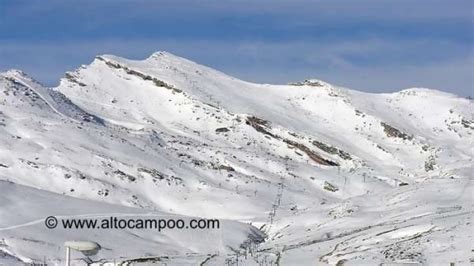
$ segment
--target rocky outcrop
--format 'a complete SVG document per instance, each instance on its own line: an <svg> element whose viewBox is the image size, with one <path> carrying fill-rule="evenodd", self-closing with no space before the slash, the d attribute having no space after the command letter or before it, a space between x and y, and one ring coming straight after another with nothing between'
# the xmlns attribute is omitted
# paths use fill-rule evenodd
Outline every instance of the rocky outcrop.
<svg viewBox="0 0 474 266"><path fill-rule="evenodd" d="M270 132L271 128L269 122L263 119L253 116L247 117L246 124L251 126L257 131L261 133L277 139L281 140L292 147L296 148L303 152L313 161L319 164L329 166L338 166L339 164L330 160L324 158L310 149L305 145L300 143L277 135Z"/></svg>
<svg viewBox="0 0 474 266"><path fill-rule="evenodd" d="M393 127L386 123L382 122L381 121L381 125L383 128L385 133L388 137L399 138L403 139L404 140L412 140L413 138L413 136L407 134Z"/></svg>
<svg viewBox="0 0 474 266"><path fill-rule="evenodd" d="M350 154L344 151L337 148L315 140L312 143L313 145L326 152L332 154L337 155L341 158L345 160L351 160L352 158Z"/></svg>
<svg viewBox="0 0 474 266"><path fill-rule="evenodd" d="M128 74L136 76L141 78L146 81L152 81L156 86L161 87L163 87L172 90L173 92L180 93L183 91L179 89L178 89L172 85L153 77L149 75L147 75L132 69L126 66L123 66L115 62L110 61L98 56L99 57L95 57L100 61L104 61L103 62L110 67L117 69L122 69Z"/></svg>

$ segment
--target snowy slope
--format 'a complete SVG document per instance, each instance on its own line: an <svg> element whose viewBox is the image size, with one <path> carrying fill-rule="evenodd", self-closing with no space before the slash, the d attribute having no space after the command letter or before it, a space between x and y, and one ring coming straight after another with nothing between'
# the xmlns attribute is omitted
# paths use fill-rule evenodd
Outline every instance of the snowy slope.
<svg viewBox="0 0 474 266"><path fill-rule="evenodd" d="M467 243L472 242L470 219L472 215L472 136L474 128L471 100L434 90L415 88L389 94L369 94L338 87L318 80L308 80L287 85L255 84L239 80L217 71L165 52L158 52L143 61L135 61L109 55L98 56L91 64L66 74L57 88L45 88L20 71L10 71L0 75L0 179L12 183L2 183L0 189L7 191L12 185L20 192L3 194L2 202L24 202L17 194L34 194L20 206L22 213L2 221L0 249L6 260L41 261L43 253L59 262L63 253L59 251L66 233L59 230L49 237L47 229L33 222L54 214L68 215L125 213L214 218L229 220L216 238L215 247L204 241L190 252L189 247L207 234L193 231L187 240L179 231L164 236L160 233L140 232L133 234L145 234L127 255L116 243L130 241L126 231L105 238L92 234L86 238L109 244L108 251L97 255L103 262L148 257L161 257L169 264L198 264L204 260L211 265L244 263L248 265L275 264L289 265L339 262L372 263L399 261L434 263L438 261L468 263L471 256ZM264 243L248 242L248 236L257 233L250 223L267 236ZM32 239L49 243L32 247L25 244ZM51 209L45 202L58 200L65 202ZM1 204L0 213L10 213L11 204ZM166 248L151 246L158 238ZM47 245L54 246L58 252L51 252Z"/></svg>
<svg viewBox="0 0 474 266"><path fill-rule="evenodd" d="M254 234L249 225L232 221L222 221L223 232L216 230L206 230L205 234L198 235L188 230L163 230L158 234L151 234L145 230L131 229L127 230L113 229L105 233L98 229L70 230L61 229L49 230L44 227L44 214L67 218L75 217L82 218L105 218L111 216L123 218L171 218L188 220L189 218L166 213L152 212L145 209L124 207L82 200L8 183L2 181L1 192L1 201L8 204L1 209L2 220L0 226L0 231L2 235L0 250L25 262L35 262L31 258L42 258L46 257L48 262L58 263L64 258L59 245L71 239L93 239L101 244L102 248L99 259L114 260L119 255L123 257L137 258L156 250L169 255L173 254L188 253L206 254L227 251L226 245L237 246L246 240L248 235ZM17 209L28 210L28 212L18 212ZM77 259L81 257L78 253L74 255ZM214 240L221 237L221 241ZM44 235L47 229L47 236Z"/></svg>

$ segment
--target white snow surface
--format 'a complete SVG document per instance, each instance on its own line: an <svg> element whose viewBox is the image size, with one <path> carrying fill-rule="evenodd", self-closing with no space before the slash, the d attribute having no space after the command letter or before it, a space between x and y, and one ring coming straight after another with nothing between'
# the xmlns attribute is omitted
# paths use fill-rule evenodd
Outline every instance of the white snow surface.
<svg viewBox="0 0 474 266"><path fill-rule="evenodd" d="M0 74L0 264L10 265L30 263L60 264L64 259L64 240L85 240L98 242L103 249L90 259L96 264L223 265L370 265L385 263L415 263L433 265L468 265L472 259L472 144L474 128L472 100L430 89L412 88L389 94L370 94L339 87L315 79L284 85L255 84L243 81L166 52L158 52L141 62L108 55L98 56L91 64L67 73L57 88L46 88L21 71L13 70ZM142 217L188 219L196 218L221 219L220 229L192 230L152 230L46 229L44 219L51 215L61 218ZM82 255L73 253L73 265L85 265Z"/></svg>

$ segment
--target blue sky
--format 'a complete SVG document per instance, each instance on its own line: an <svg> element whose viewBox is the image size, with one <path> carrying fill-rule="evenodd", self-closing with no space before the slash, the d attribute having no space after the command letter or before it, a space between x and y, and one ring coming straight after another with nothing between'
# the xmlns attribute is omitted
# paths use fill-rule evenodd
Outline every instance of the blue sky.
<svg viewBox="0 0 474 266"><path fill-rule="evenodd" d="M334 84L371 92L388 92L410 87L426 87L443 90L464 96L473 95L473 3L466 0L343 0L227 0L174 1L126 0L0 0L0 71L15 68L23 70L46 85L55 86L65 72L91 62L95 55L107 53L134 59L145 58L155 51L165 50L215 68L245 80L269 83L284 83L310 78L318 78Z"/></svg>

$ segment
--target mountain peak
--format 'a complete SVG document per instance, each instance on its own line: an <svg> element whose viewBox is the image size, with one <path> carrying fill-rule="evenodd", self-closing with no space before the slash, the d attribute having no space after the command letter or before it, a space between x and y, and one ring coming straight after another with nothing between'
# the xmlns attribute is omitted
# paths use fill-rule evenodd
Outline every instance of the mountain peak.
<svg viewBox="0 0 474 266"><path fill-rule="evenodd" d="M140 60L134 60L114 55L110 54L106 54L98 55L94 58L101 60L102 61L114 61L122 63L132 63L145 62L147 63L161 61L183 61L195 63L182 57L173 54L165 51L158 51L151 54L151 55L144 59Z"/></svg>
<svg viewBox="0 0 474 266"><path fill-rule="evenodd" d="M7 77L12 77L10 78L19 77L29 77L26 73L21 70L17 69L11 69L4 72L0 73L0 75Z"/></svg>
<svg viewBox="0 0 474 266"><path fill-rule="evenodd" d="M0 72L0 76L2 76L13 81L36 86L42 86L40 83L23 71L18 69L10 69L5 72L1 73Z"/></svg>
<svg viewBox="0 0 474 266"><path fill-rule="evenodd" d="M222 264L245 252L251 264L278 261L282 245L287 247L281 264L294 265L302 261L335 264L342 259L374 258L369 264L380 264L387 260L387 254L394 260L414 257L439 262L447 247L467 246L459 236L446 240L445 235L462 235L469 230L472 157L469 149L474 127L470 102L442 95L434 97L420 89L407 90L398 94L358 93L311 78L291 85L254 84L235 79L218 71L161 50L142 60L131 60L111 55L98 56L92 64L67 73L57 88L49 89L32 82L23 71L12 70L0 75L0 198L9 204L0 204L0 252L28 259L28 263L41 263L45 256L54 257L65 241L64 230L45 230L43 222L45 213L67 219L81 217L94 220L113 215L123 218L140 215L187 220L199 217L223 220L219 231L187 230L119 230L112 236L92 230L71 230L68 239L92 239L106 247L94 259L109 264L113 258L124 264L139 261L150 262L151 256L169 256L169 264L198 264L208 260L213 264ZM458 260L459 252L441 263ZM13 182L10 186L1 183L5 178ZM317 258L314 251L316 246L321 257ZM204 239L189 245L193 239ZM360 249L362 244L371 250ZM135 243L125 247L122 243Z"/></svg>
<svg viewBox="0 0 474 266"><path fill-rule="evenodd" d="M169 65L174 67L197 68L205 67L195 62L180 56L171 53L166 51L157 51L144 60L142 61L144 62L155 65L156 64L161 65L166 64L164 65Z"/></svg>
<svg viewBox="0 0 474 266"><path fill-rule="evenodd" d="M330 84L321 80L315 79L306 79L303 81L289 83L289 85L296 86L303 86L320 87L329 87L330 85Z"/></svg>
<svg viewBox="0 0 474 266"><path fill-rule="evenodd" d="M148 57L147 59L154 58L158 58L167 56L168 57L175 57L182 58L180 57L175 55L169 52L165 51L157 51L155 52Z"/></svg>

